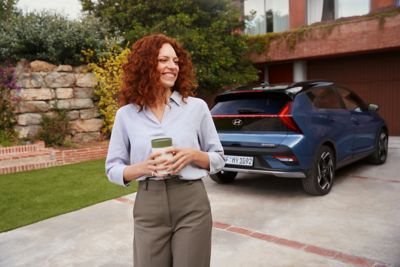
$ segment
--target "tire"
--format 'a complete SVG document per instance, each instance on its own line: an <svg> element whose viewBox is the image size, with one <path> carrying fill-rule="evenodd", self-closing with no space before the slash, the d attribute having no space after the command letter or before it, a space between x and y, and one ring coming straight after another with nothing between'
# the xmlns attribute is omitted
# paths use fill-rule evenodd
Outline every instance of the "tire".
<svg viewBox="0 0 400 267"><path fill-rule="evenodd" d="M302 179L302 183L304 191L309 194L314 195L318 195L320 196L325 195L330 192L333 184L335 173L335 168L336 164L335 160L335 156L331 148L327 146L323 145L319 150L315 157L313 165L306 178Z"/></svg>
<svg viewBox="0 0 400 267"><path fill-rule="evenodd" d="M220 171L220 172L213 174L210 175L211 179L220 184L224 184L231 183L235 180L237 173L237 172L224 171Z"/></svg>
<svg viewBox="0 0 400 267"><path fill-rule="evenodd" d="M369 162L373 164L379 165L385 163L386 159L387 159L388 149L388 135L386 131L382 129L379 133L374 153L369 157Z"/></svg>

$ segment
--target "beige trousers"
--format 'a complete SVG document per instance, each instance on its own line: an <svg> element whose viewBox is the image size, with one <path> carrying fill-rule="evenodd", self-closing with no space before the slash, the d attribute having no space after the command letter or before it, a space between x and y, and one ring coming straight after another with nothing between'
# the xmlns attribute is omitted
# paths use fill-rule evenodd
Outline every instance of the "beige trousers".
<svg viewBox="0 0 400 267"><path fill-rule="evenodd" d="M210 206L207 194L202 180L186 181L175 177L170 179L161 181L145 181L139 182L139 186L135 202L134 211L134 267L210 267L212 220Z"/></svg>

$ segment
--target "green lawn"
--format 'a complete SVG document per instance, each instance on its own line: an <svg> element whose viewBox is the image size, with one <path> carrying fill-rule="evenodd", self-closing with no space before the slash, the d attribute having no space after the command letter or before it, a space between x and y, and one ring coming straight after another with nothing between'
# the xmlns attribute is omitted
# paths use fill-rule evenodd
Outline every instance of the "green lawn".
<svg viewBox="0 0 400 267"><path fill-rule="evenodd" d="M12 174L0 175L0 232L6 231L42 220L51 217L86 207L96 203L122 196L136 191L136 182L126 188L110 183L107 179L104 173L104 160L97 160L75 164Z"/></svg>

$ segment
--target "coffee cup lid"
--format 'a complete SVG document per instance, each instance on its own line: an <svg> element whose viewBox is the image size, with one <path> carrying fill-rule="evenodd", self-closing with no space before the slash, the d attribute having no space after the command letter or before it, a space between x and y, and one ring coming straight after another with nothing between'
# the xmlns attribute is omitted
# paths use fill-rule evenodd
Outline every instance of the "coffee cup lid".
<svg viewBox="0 0 400 267"><path fill-rule="evenodd" d="M160 148L172 146L172 139L167 137L163 138L160 138L154 139L151 141L153 149L154 148Z"/></svg>

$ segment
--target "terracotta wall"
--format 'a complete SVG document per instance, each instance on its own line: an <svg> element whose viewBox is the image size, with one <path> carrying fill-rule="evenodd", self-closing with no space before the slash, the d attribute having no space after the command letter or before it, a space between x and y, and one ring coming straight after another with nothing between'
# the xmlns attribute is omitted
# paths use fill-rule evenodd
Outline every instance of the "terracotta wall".
<svg viewBox="0 0 400 267"><path fill-rule="evenodd" d="M307 24L307 0L289 0L289 29L294 29L303 26Z"/></svg>
<svg viewBox="0 0 400 267"><path fill-rule="evenodd" d="M291 36L284 35L271 41L267 51L260 54L254 52L249 56L254 63L261 63L275 61L282 61L320 57L334 56L383 50L400 48L400 9L395 11L383 18L367 16L338 22L329 23L311 28L306 31L300 32Z"/></svg>
<svg viewBox="0 0 400 267"><path fill-rule="evenodd" d="M371 0L371 12L373 12L378 11L385 8L391 7L395 5L395 0Z"/></svg>

